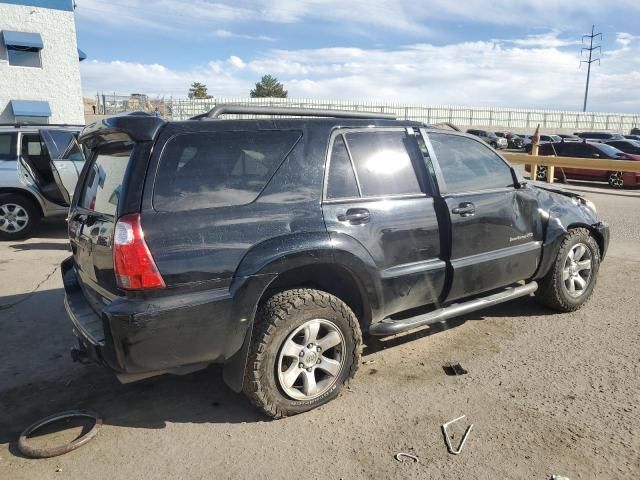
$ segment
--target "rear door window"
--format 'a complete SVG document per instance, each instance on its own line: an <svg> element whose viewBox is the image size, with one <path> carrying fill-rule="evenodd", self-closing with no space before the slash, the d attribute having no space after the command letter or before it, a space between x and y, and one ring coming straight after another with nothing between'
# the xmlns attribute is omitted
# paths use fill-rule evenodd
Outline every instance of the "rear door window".
<svg viewBox="0 0 640 480"><path fill-rule="evenodd" d="M17 135L14 133L0 133L0 160L15 160L17 157L16 147Z"/></svg>
<svg viewBox="0 0 640 480"><path fill-rule="evenodd" d="M423 159L417 158L412 159L408 150L410 142L416 142L403 129L398 131L362 132L346 133L346 140L356 171L363 197L372 196L408 195L422 193L414 168L414 162L418 163Z"/></svg>
<svg viewBox="0 0 640 480"><path fill-rule="evenodd" d="M327 182L327 188L326 199L335 199L359 197L359 191L356 178L353 170L351 160L342 135L337 135L334 140L329 165L329 172Z"/></svg>
<svg viewBox="0 0 640 480"><path fill-rule="evenodd" d="M261 130L256 131L202 132L179 134L170 139L164 147L155 182L153 197L154 207L160 211L176 211L249 204L255 200L283 161L294 147L303 134L299 131L289 130Z"/></svg>
<svg viewBox="0 0 640 480"><path fill-rule="evenodd" d="M115 216L117 211L118 202L122 191L122 184L133 147L133 142L111 146L105 146L96 151L94 159L91 164L85 178L85 182L78 206L103 214Z"/></svg>

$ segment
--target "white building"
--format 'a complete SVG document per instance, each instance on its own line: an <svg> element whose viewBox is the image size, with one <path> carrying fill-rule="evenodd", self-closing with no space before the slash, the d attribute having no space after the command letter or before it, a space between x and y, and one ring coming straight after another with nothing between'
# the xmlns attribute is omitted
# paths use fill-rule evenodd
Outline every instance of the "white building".
<svg viewBox="0 0 640 480"><path fill-rule="evenodd" d="M85 56L77 47L74 10L74 0L0 0L0 123L22 122L27 123L84 124L84 116L79 63Z"/></svg>

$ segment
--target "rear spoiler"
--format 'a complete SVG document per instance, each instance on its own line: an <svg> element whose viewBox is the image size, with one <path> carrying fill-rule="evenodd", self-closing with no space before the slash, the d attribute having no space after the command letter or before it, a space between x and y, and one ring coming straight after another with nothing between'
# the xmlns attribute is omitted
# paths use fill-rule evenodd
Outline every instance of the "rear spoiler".
<svg viewBox="0 0 640 480"><path fill-rule="evenodd" d="M111 141L123 140L123 134L131 140L137 142L152 141L155 137L157 133L167 122L160 117L143 112L131 112L124 114L118 115L106 118L88 125L83 129L78 139L78 141L90 148L94 148L98 144Z"/></svg>

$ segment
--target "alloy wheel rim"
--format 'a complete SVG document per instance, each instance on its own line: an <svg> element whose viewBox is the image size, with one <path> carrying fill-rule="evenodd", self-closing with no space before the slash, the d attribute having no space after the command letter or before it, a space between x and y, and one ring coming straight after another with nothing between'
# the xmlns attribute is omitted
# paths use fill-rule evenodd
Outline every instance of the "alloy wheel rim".
<svg viewBox="0 0 640 480"><path fill-rule="evenodd" d="M623 183L622 172L611 172L609 175L609 182L611 186L615 187L619 187L623 186Z"/></svg>
<svg viewBox="0 0 640 480"><path fill-rule="evenodd" d="M574 298L580 297L587 290L592 278L592 255L591 251L587 245L583 243L578 243L571 248L568 253L564 263L562 275L564 288L569 295Z"/></svg>
<svg viewBox="0 0 640 480"><path fill-rule="evenodd" d="M345 339L339 328L331 321L324 319L312 319L295 328L281 346L276 366L278 383L283 392L289 397L295 400L312 400L324 394L334 386L343 368L345 360Z"/></svg>
<svg viewBox="0 0 640 480"><path fill-rule="evenodd" d="M537 180L545 180L547 175L547 167L545 166L538 166L537 168L537 172L536 174Z"/></svg>
<svg viewBox="0 0 640 480"><path fill-rule="evenodd" d="M6 203L1 205L0 206L0 231L8 233L17 233L24 229L27 225L29 221L29 216L25 208L15 203Z"/></svg>

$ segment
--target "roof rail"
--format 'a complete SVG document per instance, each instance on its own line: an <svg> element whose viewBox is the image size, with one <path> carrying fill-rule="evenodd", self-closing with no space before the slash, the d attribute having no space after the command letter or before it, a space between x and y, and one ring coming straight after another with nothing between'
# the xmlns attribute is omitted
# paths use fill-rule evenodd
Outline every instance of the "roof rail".
<svg viewBox="0 0 640 480"><path fill-rule="evenodd" d="M396 120L395 114L341 110L289 107L254 106L250 106L234 104L221 104L216 106L208 112L192 117L191 120L202 120L219 118L222 114L246 114L263 115L286 116L315 117L348 118L359 119L387 119Z"/></svg>
<svg viewBox="0 0 640 480"><path fill-rule="evenodd" d="M60 123L62 124L40 123L0 123L0 127L12 127L16 128L29 127L85 127L81 124L68 124Z"/></svg>

